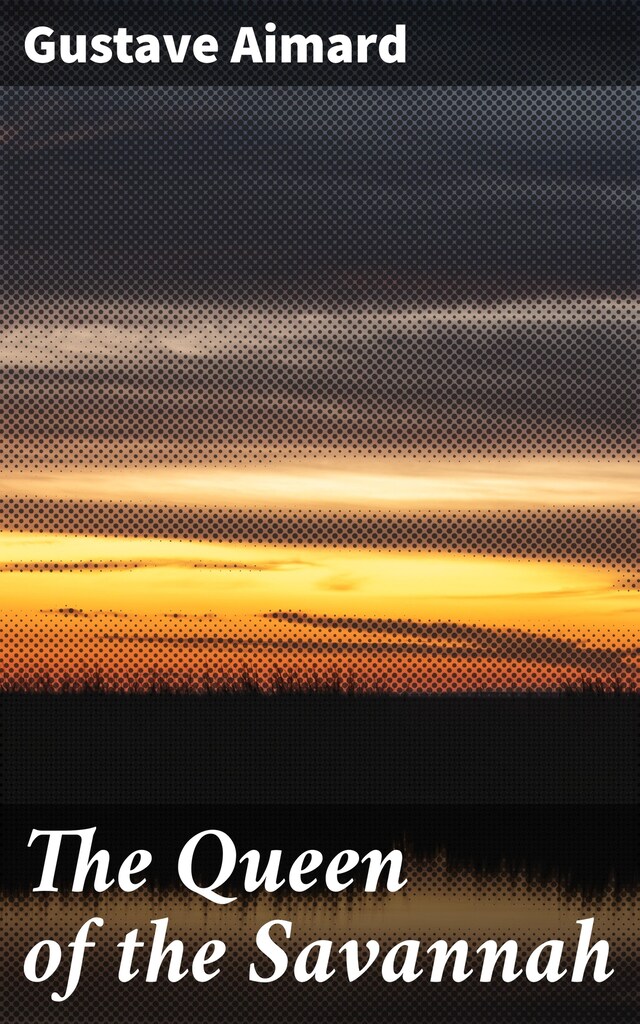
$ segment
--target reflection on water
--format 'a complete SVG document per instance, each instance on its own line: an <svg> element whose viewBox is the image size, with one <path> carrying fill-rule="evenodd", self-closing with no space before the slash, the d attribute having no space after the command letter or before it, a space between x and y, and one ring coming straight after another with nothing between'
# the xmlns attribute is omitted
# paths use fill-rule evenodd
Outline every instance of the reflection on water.
<svg viewBox="0 0 640 1024"><path fill-rule="evenodd" d="M104 928L91 931L97 948L87 951L79 989L64 1005L65 1020L266 1020L279 1004L278 1020L378 1020L459 1019L511 1020L524 1013L524 1019L569 1020L632 1020L637 1012L637 966L633 966L640 940L637 892L616 895L610 888L595 899L569 893L555 882L537 883L504 872L482 877L469 871L451 871L441 855L428 864L415 860L406 862L408 884L400 894L257 895L220 908L177 888L87 897L64 894L3 896L2 903L3 982L15 1020L48 1021L61 1011L49 998L51 991L61 991L68 972L68 957L64 955L59 978L39 985L28 984L22 976L22 960L32 945L47 936L67 945L90 916L104 918ZM349 939L359 940L361 966L366 959L365 941L376 938L383 953L404 939L419 939L425 949L438 939L469 942L469 966L480 966L474 952L486 939L516 939L524 959L536 945L552 938L564 941L569 968L578 933L577 919L594 917L593 939L605 939L610 943L609 964L615 974L604 984L572 984L569 975L557 984L532 984L522 978L508 986L499 977L486 986L473 977L463 986L450 981L450 966L441 985L429 984L427 973L413 984L384 982L375 964L356 982L348 984L339 948ZM202 985L189 976L175 985L167 982L165 966L156 985L144 982L148 947L137 953L140 974L126 985L117 981L120 942L128 931L139 928L138 940L148 943L154 931L150 921L168 917L167 940L182 939L186 966L201 945L216 938L228 946L217 977ZM256 951L255 936L261 925L276 918L292 922L291 940L277 935L290 960L286 975L270 986L248 981L252 961L266 975L269 962ZM337 973L325 984L296 982L292 975L294 958L307 943L320 938L333 942L332 965Z"/></svg>

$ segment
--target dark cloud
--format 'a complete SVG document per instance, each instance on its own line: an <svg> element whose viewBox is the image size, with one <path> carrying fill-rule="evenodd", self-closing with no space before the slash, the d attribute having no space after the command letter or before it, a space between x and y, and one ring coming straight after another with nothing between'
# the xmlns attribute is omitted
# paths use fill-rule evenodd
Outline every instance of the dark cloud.
<svg viewBox="0 0 640 1024"><path fill-rule="evenodd" d="M218 339L215 320L195 313L182 330L200 338L200 352L171 353L155 340L128 355L120 350L127 331L122 325L111 340L118 348L114 355L64 350L64 345L30 351L26 334L11 336L5 348L6 367L0 363L0 423L5 441L5 458L23 459L30 445L53 438L74 443L74 458L82 460L82 441L145 444L156 449L155 460L172 462L172 449L192 445L195 453L209 449L224 460L240 452L307 444L313 447L346 447L362 451L388 449L440 453L553 452L627 453L636 449L638 365L632 306L612 308L578 303L542 303L534 310L496 311L494 316L462 310L445 323L426 313L412 324L391 314L371 320L336 316L317 324L281 323L282 341L277 341L278 324L258 315L249 325L228 323ZM143 311L136 312L134 322L144 319ZM46 339L46 325L37 330Z"/></svg>
<svg viewBox="0 0 640 1024"><path fill-rule="evenodd" d="M18 332L9 336L7 366L0 366L0 427L6 440L4 464L20 466L40 458L31 448L55 440L81 462L84 442L146 447L148 460L221 459L290 445L442 453L628 453L636 445L637 358L633 319L606 306L635 288L637 276L636 141L633 90L621 88L297 89L295 104L288 89L162 89L19 89L10 91L6 167L6 319ZM439 305L456 312L452 322L407 323L399 313L432 311ZM300 324L293 333L281 317L324 314L325 324ZM63 336L83 324L84 340L62 359ZM489 315L499 302L518 306L515 319ZM356 322L363 313L385 312L387 321ZM38 356L30 352L31 339L45 337ZM167 336L184 349L181 356L167 349ZM239 317L217 322L223 308ZM102 307L100 324L91 315L97 303ZM112 323L118 336L100 335Z"/></svg>
<svg viewBox="0 0 640 1024"><path fill-rule="evenodd" d="M315 616L292 612L272 612L263 617L291 626L291 636L263 636L247 630L194 635L162 631L102 634L95 638L101 641L156 647L160 650L191 650L200 658L207 653L260 660L303 655L335 659L336 668L347 663L357 677L364 665L376 664L376 659L393 658L407 659L407 669L413 677L427 679L434 666L460 667L460 671L477 670L477 662L511 663L511 672L528 669L581 672L623 681L631 687L638 678L638 651L632 648L589 646L558 636L540 634L518 629L495 629L460 623L401 620L357 619L343 617Z"/></svg>
<svg viewBox="0 0 640 1024"><path fill-rule="evenodd" d="M43 562L31 562L27 561L8 563L0 563L0 573L54 573L119 572L141 569L169 568L203 570L246 571L257 572L280 571L289 567L293 564L298 565L306 564L302 560L294 559L288 562L275 559L258 562L234 563L211 560L200 560L173 558L149 558L135 561L91 561L70 563L49 561Z"/></svg>
<svg viewBox="0 0 640 1024"><path fill-rule="evenodd" d="M543 510L424 513L346 513L305 510L284 512L216 510L176 505L140 505L117 502L95 502L0 499L0 520L5 530L101 536L152 537L264 544L286 544L302 547L357 547L388 550L406 549L581 562L616 567L630 584L636 579L638 563L638 511L632 507L598 508L552 508Z"/></svg>
<svg viewBox="0 0 640 1024"><path fill-rule="evenodd" d="M159 89L84 89L16 90L9 104L10 137L6 170L8 260L5 287L18 303L43 295L119 298L146 297L162 302L197 296L209 300L299 302L383 301L420 302L572 290L629 291L636 279L634 98L631 89L297 89L295 104L288 89Z"/></svg>
<svg viewBox="0 0 640 1024"><path fill-rule="evenodd" d="M266 617L296 626L313 627L323 639L316 642L347 651L354 651L360 642L333 641L324 639L334 631L345 631L362 636L362 642L375 653L395 651L454 660L487 659L509 659L561 668L582 668L586 670L628 672L637 676L637 666L633 663L637 650L587 646L560 637L538 634L519 629L497 629L450 622L423 622L399 619L360 619L343 617L313 616L300 613L274 612ZM305 642L313 646L316 640ZM432 645L423 641L435 641Z"/></svg>

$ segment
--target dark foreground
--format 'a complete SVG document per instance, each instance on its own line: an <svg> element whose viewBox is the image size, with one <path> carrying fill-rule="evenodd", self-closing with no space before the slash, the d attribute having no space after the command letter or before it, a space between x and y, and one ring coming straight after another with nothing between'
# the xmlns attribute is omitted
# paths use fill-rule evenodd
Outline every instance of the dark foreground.
<svg viewBox="0 0 640 1024"><path fill-rule="evenodd" d="M637 802L640 773L640 699L631 696L410 698L302 696L216 698L156 696L141 697L14 695L0 697L3 758L0 778L3 804L238 805L631 805Z"/></svg>

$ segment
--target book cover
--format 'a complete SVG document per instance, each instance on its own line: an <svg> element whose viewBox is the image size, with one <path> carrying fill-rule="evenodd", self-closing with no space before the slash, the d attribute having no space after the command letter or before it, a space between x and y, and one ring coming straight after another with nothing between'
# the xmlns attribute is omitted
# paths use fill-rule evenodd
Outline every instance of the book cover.
<svg viewBox="0 0 640 1024"><path fill-rule="evenodd" d="M0 338L0 779L2 791L2 1022L440 1022L632 1022L638 1015L638 241L637 4L623 0L427 0L315 1L2 2L3 190L3 317Z"/></svg>

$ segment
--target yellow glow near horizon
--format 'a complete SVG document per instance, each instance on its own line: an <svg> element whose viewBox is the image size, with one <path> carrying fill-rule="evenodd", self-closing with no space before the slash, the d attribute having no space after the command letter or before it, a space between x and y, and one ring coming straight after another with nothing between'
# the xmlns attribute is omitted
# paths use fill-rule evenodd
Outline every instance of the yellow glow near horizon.
<svg viewBox="0 0 640 1024"><path fill-rule="evenodd" d="M33 615L43 610L71 607L89 611L116 611L155 616L168 613L215 614L232 620L273 611L295 611L315 615L455 621L501 627L576 631L586 636L606 633L619 638L637 636L634 619L640 609L640 592L618 588L616 573L602 568L514 559L418 552L317 549L126 538L99 538L0 533L0 562L5 566L111 564L104 570L16 571L0 573L0 612Z"/></svg>
<svg viewBox="0 0 640 1024"><path fill-rule="evenodd" d="M0 496L15 498L39 498L80 501L97 500L181 504L225 508L332 508L347 512L368 509L382 510L399 508L415 510L454 509L523 508L583 504L631 504L640 500L640 473L632 460L522 460L409 461L365 458L346 453L331 462L318 457L276 462L266 467L220 465L194 468L135 467L104 470L79 468L45 472L31 471L5 475L0 482Z"/></svg>

